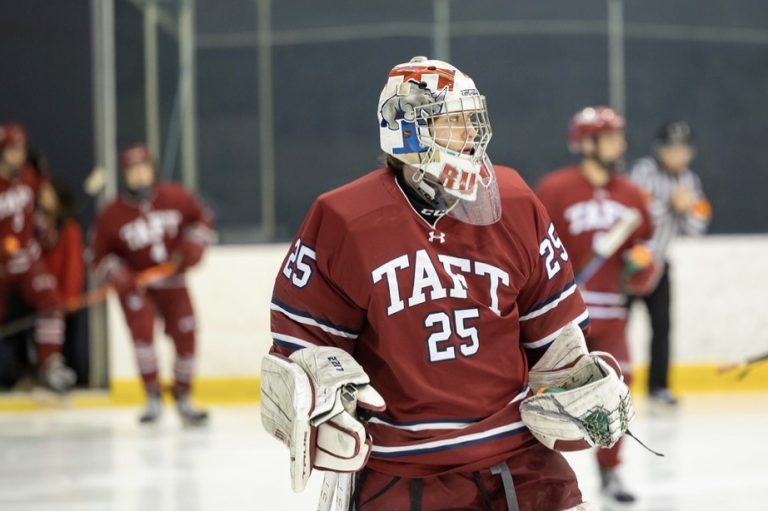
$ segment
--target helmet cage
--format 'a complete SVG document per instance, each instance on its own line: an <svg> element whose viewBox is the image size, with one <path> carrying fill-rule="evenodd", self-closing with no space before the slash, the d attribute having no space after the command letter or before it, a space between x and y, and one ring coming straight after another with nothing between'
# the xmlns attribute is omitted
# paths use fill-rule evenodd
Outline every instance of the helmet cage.
<svg viewBox="0 0 768 511"><path fill-rule="evenodd" d="M489 185L493 175L482 171L486 150L492 136L492 132L488 116L485 98L479 94L450 98L455 95L444 91L440 96L441 100L414 108L415 118L413 123L403 120L402 125L404 133L412 137L411 144L402 151L415 153L416 161L405 161L420 170L424 174L430 175L439 183L445 192L466 200L475 200L478 184Z"/></svg>

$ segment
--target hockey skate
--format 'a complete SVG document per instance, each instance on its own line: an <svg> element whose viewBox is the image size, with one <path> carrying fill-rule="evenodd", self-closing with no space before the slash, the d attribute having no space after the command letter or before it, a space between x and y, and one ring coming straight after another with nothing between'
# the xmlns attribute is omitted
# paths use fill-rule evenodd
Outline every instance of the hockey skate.
<svg viewBox="0 0 768 511"><path fill-rule="evenodd" d="M59 354L53 354L47 361L45 365L41 370L39 376L40 382L47 388L59 394L63 394L70 390L76 382L77 378L76 373L70 368L64 364L63 357Z"/></svg>
<svg viewBox="0 0 768 511"><path fill-rule="evenodd" d="M668 389L659 389L650 392L648 398L649 405L651 413L655 415L658 414L662 414L676 411L678 408L679 402L677 398L671 394Z"/></svg>
<svg viewBox="0 0 768 511"><path fill-rule="evenodd" d="M148 424L155 423L160 417L162 413L162 399L160 394L157 390L152 392L148 392L147 397L147 403L145 408L139 418L139 422L142 424Z"/></svg>
<svg viewBox="0 0 768 511"><path fill-rule="evenodd" d="M189 400L189 394L185 392L185 393L174 392L173 395L176 402L176 407L183 424L186 426L202 426L206 424L208 420L208 412L194 407Z"/></svg>
<svg viewBox="0 0 768 511"><path fill-rule="evenodd" d="M619 476L616 469L600 469L601 483L601 493L603 497L609 499L614 502L622 504L630 504L636 501L635 495L629 492L624 485Z"/></svg>

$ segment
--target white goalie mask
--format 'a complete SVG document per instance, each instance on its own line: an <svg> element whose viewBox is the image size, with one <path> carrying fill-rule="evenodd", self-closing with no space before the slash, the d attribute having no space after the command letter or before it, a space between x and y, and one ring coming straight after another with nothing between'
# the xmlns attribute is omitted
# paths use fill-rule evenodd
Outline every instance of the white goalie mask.
<svg viewBox="0 0 768 511"><path fill-rule="evenodd" d="M501 214L500 202L494 170L486 151L492 135L485 99L479 92L471 78L447 62L415 56L410 62L397 65L390 71L387 82L379 98L378 111L381 147L384 152L416 170L415 180L420 192L431 199L439 199L451 204L449 214L467 223L485 225L497 221ZM445 197L434 197L439 194Z"/></svg>

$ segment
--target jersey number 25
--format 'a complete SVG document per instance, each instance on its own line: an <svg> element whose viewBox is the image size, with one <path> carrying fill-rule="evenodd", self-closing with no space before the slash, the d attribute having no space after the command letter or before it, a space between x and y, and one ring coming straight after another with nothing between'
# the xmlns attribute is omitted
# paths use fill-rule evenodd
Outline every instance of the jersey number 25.
<svg viewBox="0 0 768 511"><path fill-rule="evenodd" d="M463 341L459 346L460 353L466 357L476 354L479 348L479 336L477 328L467 323L470 320L480 318L480 311L476 308L462 309L453 311L453 318L447 313L443 311L430 313L424 320L425 326L429 328L437 327L430 335L427 340L429 358L430 362L438 362L457 358L455 346L442 344L451 338L454 333Z"/></svg>
<svg viewBox="0 0 768 511"><path fill-rule="evenodd" d="M548 235L540 242L539 252L540 256L545 259L545 263L548 279L551 279L560 271L561 267L558 258L564 262L568 261L568 255L565 248L555 231L554 225L550 222L548 230Z"/></svg>

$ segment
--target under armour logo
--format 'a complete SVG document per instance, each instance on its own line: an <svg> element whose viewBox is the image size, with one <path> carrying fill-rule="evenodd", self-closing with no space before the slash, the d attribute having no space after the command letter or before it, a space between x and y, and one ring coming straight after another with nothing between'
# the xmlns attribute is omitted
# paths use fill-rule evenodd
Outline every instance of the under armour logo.
<svg viewBox="0 0 768 511"><path fill-rule="evenodd" d="M429 240L430 242L434 242L435 240L439 240L441 244L446 242L445 241L445 233L436 233L435 231L431 231L429 234Z"/></svg>

